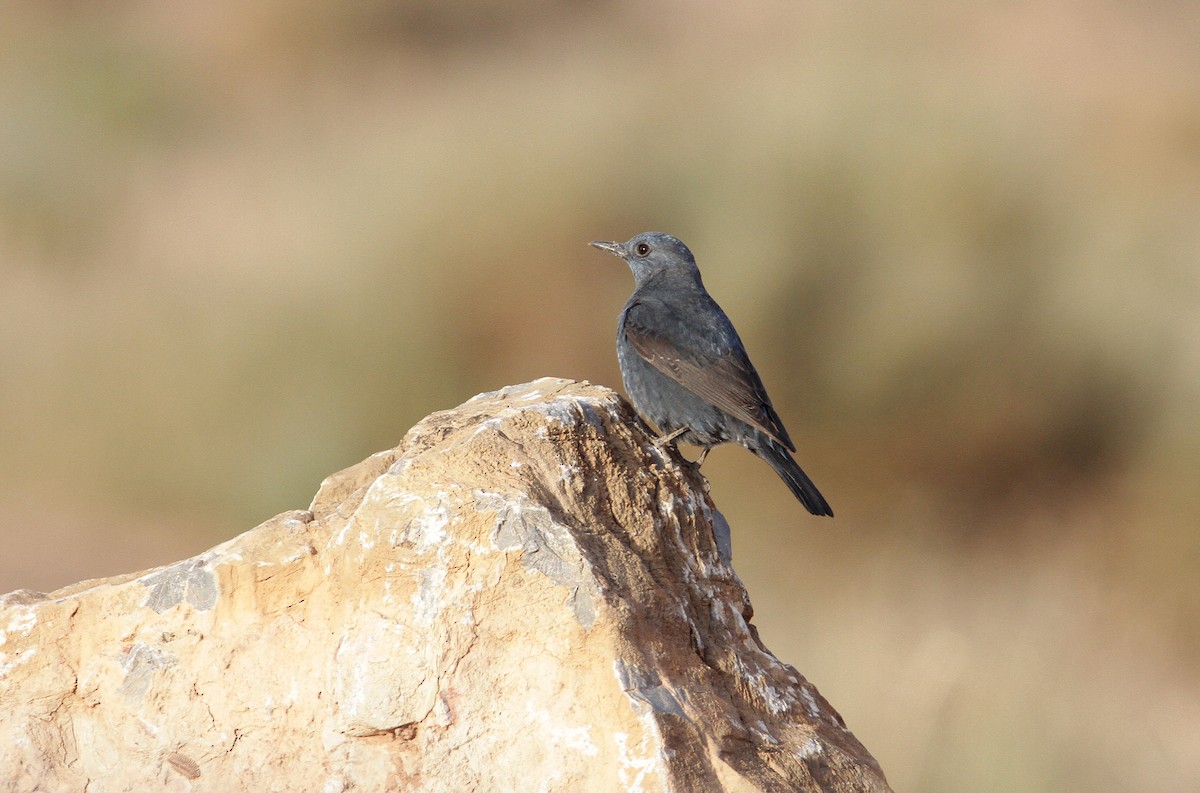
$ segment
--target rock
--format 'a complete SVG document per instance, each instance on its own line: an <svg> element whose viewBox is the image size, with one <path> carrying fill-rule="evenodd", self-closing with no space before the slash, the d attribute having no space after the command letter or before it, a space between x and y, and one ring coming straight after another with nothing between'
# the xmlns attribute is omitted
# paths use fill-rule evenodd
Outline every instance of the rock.
<svg viewBox="0 0 1200 793"><path fill-rule="evenodd" d="M9 791L243 790L268 791L887 791L881 769L811 684L764 649L752 624L748 595L713 537L715 513L698 472L653 447L644 427L613 391L585 384L545 379L483 395L418 423L398 446L326 479L308 511L287 512L203 554L157 570L77 584L47 595L19 590L0 599L0 786Z"/></svg>

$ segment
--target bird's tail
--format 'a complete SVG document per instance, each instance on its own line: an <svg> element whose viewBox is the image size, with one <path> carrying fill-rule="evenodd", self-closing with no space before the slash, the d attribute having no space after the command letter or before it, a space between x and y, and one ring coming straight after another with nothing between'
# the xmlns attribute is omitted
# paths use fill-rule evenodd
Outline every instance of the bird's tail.
<svg viewBox="0 0 1200 793"><path fill-rule="evenodd" d="M811 514L818 516L833 516L833 512L828 503L811 480L800 467L788 451L770 438L762 437L761 441L753 451L772 466L776 472L785 482L792 492Z"/></svg>

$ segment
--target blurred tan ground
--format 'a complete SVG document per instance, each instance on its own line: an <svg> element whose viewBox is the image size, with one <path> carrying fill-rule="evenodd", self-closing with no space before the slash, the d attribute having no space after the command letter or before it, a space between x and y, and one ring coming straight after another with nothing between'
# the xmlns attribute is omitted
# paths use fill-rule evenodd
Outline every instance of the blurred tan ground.
<svg viewBox="0 0 1200 793"><path fill-rule="evenodd" d="M836 509L834 522L810 520L766 467L739 449L718 449L704 468L735 533L735 554L767 644L821 687L902 791L1196 791L1200 774L1200 151L1200 7L1188 2L981 5L536 3L519 10L478 0L458 4L177 3L11 3L0 14L0 589L43 588L168 562L223 540L282 510L305 505L323 476L396 442L416 419L482 391L551 374L619 386L611 335L632 276L584 243L654 229L677 233L696 251L710 289L736 321L810 472Z"/></svg>

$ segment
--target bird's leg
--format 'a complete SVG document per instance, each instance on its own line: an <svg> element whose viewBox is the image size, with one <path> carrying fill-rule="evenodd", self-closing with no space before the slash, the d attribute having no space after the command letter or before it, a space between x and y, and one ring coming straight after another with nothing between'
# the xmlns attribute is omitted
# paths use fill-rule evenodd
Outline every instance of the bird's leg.
<svg viewBox="0 0 1200 793"><path fill-rule="evenodd" d="M704 447L701 452L700 456L693 463L698 470L701 467L704 461L711 450L712 447Z"/></svg>
<svg viewBox="0 0 1200 793"><path fill-rule="evenodd" d="M654 439L654 445L660 448L673 443L677 437L678 437L689 429L686 425L678 428L666 435L658 437Z"/></svg>

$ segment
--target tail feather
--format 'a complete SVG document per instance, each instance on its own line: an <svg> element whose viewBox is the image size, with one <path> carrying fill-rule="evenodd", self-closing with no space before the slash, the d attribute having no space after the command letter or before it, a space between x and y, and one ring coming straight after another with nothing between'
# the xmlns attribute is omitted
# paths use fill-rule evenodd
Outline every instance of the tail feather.
<svg viewBox="0 0 1200 793"><path fill-rule="evenodd" d="M770 438L763 436L759 445L751 450L769 464L784 481L792 492L812 515L833 517L833 512L828 503L811 480L800 467L788 451Z"/></svg>

